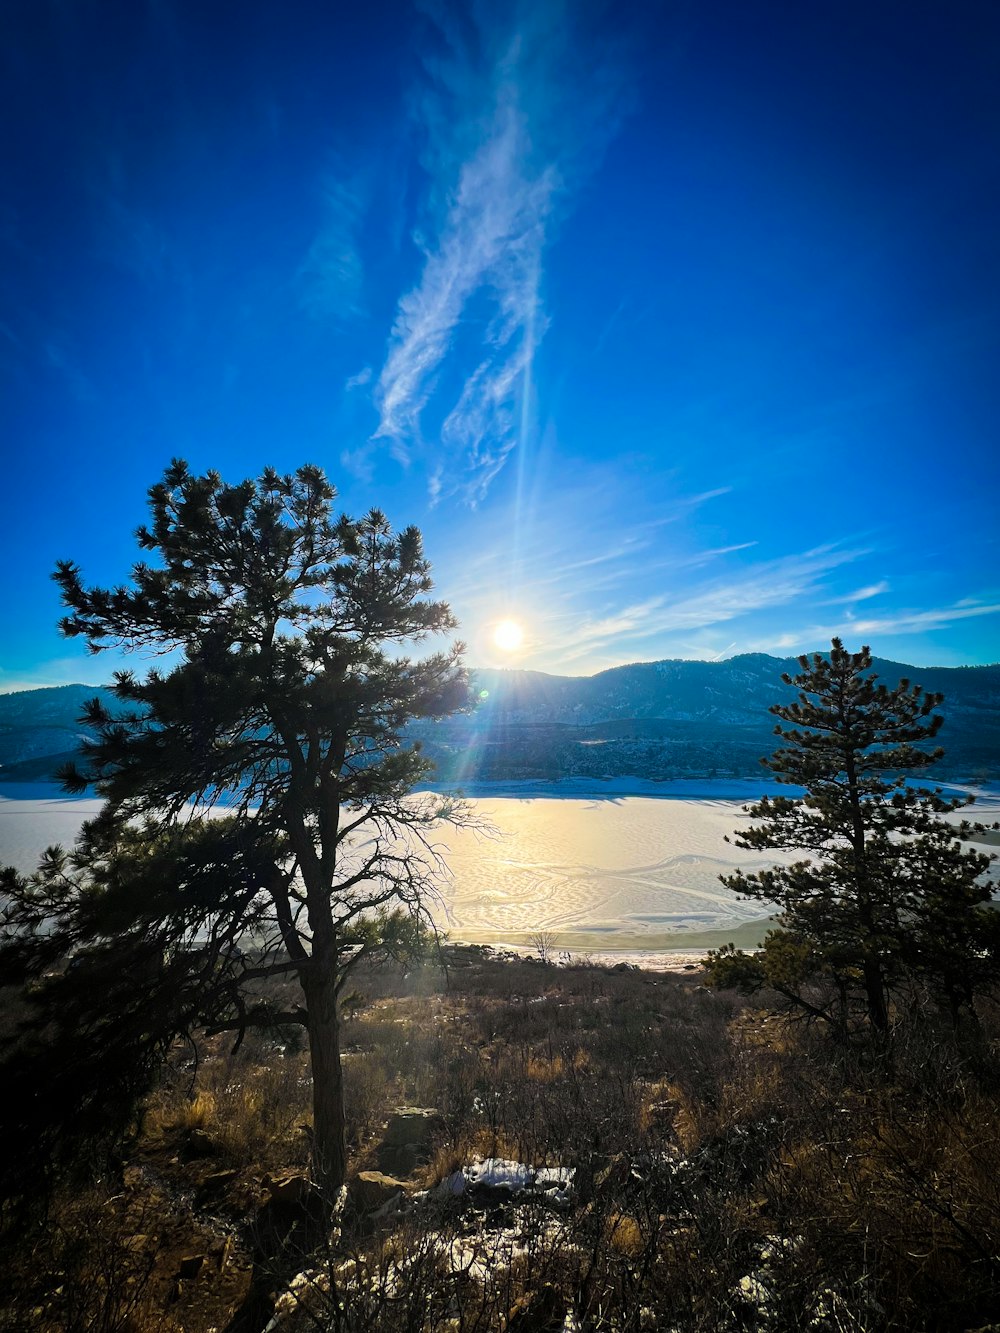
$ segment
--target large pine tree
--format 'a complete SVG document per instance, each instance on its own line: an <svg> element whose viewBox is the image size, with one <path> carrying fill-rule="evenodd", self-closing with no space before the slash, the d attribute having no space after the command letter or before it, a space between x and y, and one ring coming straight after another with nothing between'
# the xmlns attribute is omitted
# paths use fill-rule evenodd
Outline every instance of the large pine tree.
<svg viewBox="0 0 1000 1333"><path fill-rule="evenodd" d="M357 521L333 514L334 490L316 466L227 486L215 472L197 477L176 460L149 493L151 521L136 534L154 561L135 565L129 587L86 588L76 565L64 562L55 573L68 613L60 625L66 635L84 637L93 652L112 646L174 656L142 677L128 671L115 675L116 711L91 703L87 720L96 732L78 772L64 774L70 788L92 781L106 802L102 821L87 834L105 866L117 830L145 820L159 881L142 894L132 849L133 931L170 921L223 953L231 972L232 944L249 927L266 954L249 973L285 972L298 978L303 1004L282 1019L301 1021L307 1030L313 1076L315 1177L327 1191L340 1187L346 1171L338 1002L346 974L364 952L398 943L433 891L435 863L425 832L447 810L435 798L409 795L430 766L403 732L409 719L444 716L465 704L469 691L458 645L415 661L406 646L456 626L448 606L427 597L432 585L418 530L395 533L378 510ZM231 815L216 839L209 873L184 856L170 860L170 842L196 812L221 802ZM255 1020L232 984L221 993L219 1022ZM123 894L111 894L122 929Z"/></svg>
<svg viewBox="0 0 1000 1333"><path fill-rule="evenodd" d="M916 784L910 775L928 767L943 753L930 745L941 726L940 697L904 680L891 689L876 680L868 647L852 655L834 638L830 654L800 658L801 674L782 678L799 692L795 701L770 708L780 720L774 731L786 744L765 762L778 782L803 788L801 797L765 797L748 811L757 823L733 838L742 849L806 851L807 859L722 879L736 893L779 906L778 929L769 932L762 950L754 956L729 947L710 955L709 972L716 983L754 990L766 985L778 990L801 1009L845 1027L854 995L861 995L868 1022L881 1033L889 1027L891 992L920 982L929 984L955 1014L972 1004L976 990L995 982L1000 964L997 914L989 910L990 886L983 876L992 857L963 845L960 839L980 827L942 819L972 800Z"/></svg>

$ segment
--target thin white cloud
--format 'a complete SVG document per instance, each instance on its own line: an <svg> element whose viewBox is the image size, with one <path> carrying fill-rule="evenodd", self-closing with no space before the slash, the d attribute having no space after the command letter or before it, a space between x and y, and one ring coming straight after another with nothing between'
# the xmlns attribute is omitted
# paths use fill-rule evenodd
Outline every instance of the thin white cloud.
<svg viewBox="0 0 1000 1333"><path fill-rule="evenodd" d="M510 419L513 390L533 350L528 342L528 327L537 323L537 283L545 223L556 178L550 169L533 178L525 169L530 155L528 126L517 105L515 90L509 86L499 89L489 134L472 158L462 166L457 187L437 248L427 255L421 283L401 300L388 357L380 376L376 396L381 418L374 437L392 440L399 454L419 433L419 418L434 388L434 375L451 347L452 337L468 301L484 286L492 288L498 310L486 334L487 353L469 379L441 430L446 442L468 451L471 471L493 470L489 447L505 455L511 445Z"/></svg>
<svg viewBox="0 0 1000 1333"><path fill-rule="evenodd" d="M149 285L161 284L172 279L176 269L176 252L164 230L137 208L128 206L120 196L110 195L106 198L104 219L106 240L104 248L105 257L119 267L125 269Z"/></svg>
<svg viewBox="0 0 1000 1333"><path fill-rule="evenodd" d="M348 377L344 384L344 392L351 392L370 383L373 375L373 371L371 366L365 366L357 373Z"/></svg>
<svg viewBox="0 0 1000 1333"><path fill-rule="evenodd" d="M485 614L502 594L517 602L546 603L565 598L574 601L584 586L589 599L654 573L696 568L757 545L755 540L689 552L681 534L672 552L664 543L664 530L684 523L700 506L725 490L692 494L664 494L657 502L655 515L642 510L643 497L631 480L615 466L593 469L559 485L558 498L547 503L528 521L521 505L476 517L453 569L447 571L450 598L463 608L463 618ZM516 542L512 538L519 517L521 521ZM630 515L623 525L622 513Z"/></svg>
<svg viewBox="0 0 1000 1333"><path fill-rule="evenodd" d="M1000 603L989 603L973 606L957 606L920 611L903 611L882 617L855 621L852 628L859 633L880 634L920 631L942 628L956 621L1000 613Z"/></svg>
<svg viewBox="0 0 1000 1333"><path fill-rule="evenodd" d="M735 578L708 584L675 601L667 595L633 604L603 618L580 621L553 644L554 651L566 661L576 660L613 647L621 654L629 652L629 646L672 633L699 630L725 623L751 613L788 605L815 591L827 573L861 556L864 552L820 547L801 556L789 556L751 566Z"/></svg>
<svg viewBox="0 0 1000 1333"><path fill-rule="evenodd" d="M717 487L687 498L684 502L686 508L696 508L713 499L732 493L734 487L728 486Z"/></svg>
<svg viewBox="0 0 1000 1333"><path fill-rule="evenodd" d="M755 547L758 543L753 541L712 548L685 555L677 554L660 557L642 553L651 551L652 540L636 537L600 554L565 565L546 557L539 562L541 567L552 571L541 578L537 576L532 580L532 588L568 586L576 582L578 570L598 566L613 566L604 573L587 579L587 591L589 595L605 591L624 582L635 582L638 564L644 576L698 569L723 557Z"/></svg>
<svg viewBox="0 0 1000 1333"><path fill-rule="evenodd" d="M442 452L431 460L431 495L460 491L473 503L483 496L518 440L534 355L548 322L542 303L543 263L557 201L564 204L579 176L583 149L595 159L615 127L606 96L591 95L582 77L570 88L563 77L573 12L549 5L535 7L513 30L499 26L508 9L482 9L474 42L444 21L441 28L454 54L450 62L427 67L435 86L421 108L430 139L425 161L431 174L431 195L440 202L425 229L423 269L418 283L400 299L387 354L374 394L380 420L371 441L385 441L404 463L423 441L422 420L433 400ZM486 50L485 68L474 52Z"/></svg>
<svg viewBox="0 0 1000 1333"><path fill-rule="evenodd" d="M886 580L882 580L877 583L862 588L855 591L850 599L855 602L865 600L869 600L875 597L882 595L890 590L890 583Z"/></svg>
<svg viewBox="0 0 1000 1333"><path fill-rule="evenodd" d="M315 317L341 325L362 313L363 267L358 248L358 236L364 220L366 204L365 194L358 184L338 179L331 173L324 184L323 221L298 272L296 279L301 307Z"/></svg>
<svg viewBox="0 0 1000 1333"><path fill-rule="evenodd" d="M340 452L339 459L342 466L358 481L367 485L371 483L374 477L374 461L371 449L364 444L355 449L345 449Z"/></svg>
<svg viewBox="0 0 1000 1333"><path fill-rule="evenodd" d="M890 591L890 585L888 580L883 579L877 582L827 600L824 605L852 605L862 601L867 601L882 595Z"/></svg>
<svg viewBox="0 0 1000 1333"><path fill-rule="evenodd" d="M847 619L839 623L813 624L772 637L759 639L752 646L759 651L776 650L789 651L828 642L834 637L849 637L853 641L865 635L869 638L906 633L918 633L945 628L954 622L1000 613L1000 602L973 602L967 598L949 606L919 610L900 610L877 617Z"/></svg>

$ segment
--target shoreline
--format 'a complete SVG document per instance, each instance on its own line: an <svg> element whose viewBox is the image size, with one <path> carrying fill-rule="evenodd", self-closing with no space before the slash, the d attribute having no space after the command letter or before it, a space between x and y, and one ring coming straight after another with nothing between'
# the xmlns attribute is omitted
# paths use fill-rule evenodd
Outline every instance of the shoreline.
<svg viewBox="0 0 1000 1333"><path fill-rule="evenodd" d="M441 784L429 781L413 788L413 794L437 794L474 800L504 799L525 800L540 799L619 800L644 797L686 800L756 801L765 794L779 790L791 795L800 793L801 789L785 786L766 779L652 779L621 777L602 779L568 777L557 779L530 779L490 782L484 781L461 784ZM4 781L0 769L0 800L27 800L66 803L101 800L90 792L82 796L67 794L57 782Z"/></svg>
<svg viewBox="0 0 1000 1333"><path fill-rule="evenodd" d="M429 782L414 790L460 796L471 800L506 799L540 799L617 800L640 797L689 800L755 801L768 792L779 789L779 784L765 779L725 779L693 778L660 780L623 776L603 779L568 777L556 779L527 779L440 785ZM788 794L800 792L798 788L784 787Z"/></svg>
<svg viewBox="0 0 1000 1333"><path fill-rule="evenodd" d="M776 917L772 914L748 917L708 929L668 931L646 937L623 929L600 935L584 927L542 932L550 937L547 949L549 956L555 959L568 953L571 963L588 961L607 967L624 960L633 965L659 970L671 970L688 961L700 961L708 952L731 942L741 949L757 949L767 931L775 925ZM447 936L446 945L458 947L484 947L530 957L538 955L538 945L532 941L532 931L463 931Z"/></svg>
<svg viewBox="0 0 1000 1333"><path fill-rule="evenodd" d="M572 777L553 779L522 779L451 784L423 783L413 789L414 794L436 793L475 800L502 799L539 799L616 800L641 797L688 800L757 801L764 795L777 792L790 796L801 795L805 789L765 778L688 778L656 779L622 776L603 779ZM0 767L0 800L28 800L67 803L101 800L92 794L82 796L67 794L59 783L51 781L5 781ZM987 800L1000 800L1000 781L978 781L971 778L934 780L921 778L913 780L914 785L941 789L947 792L977 795Z"/></svg>
<svg viewBox="0 0 1000 1333"><path fill-rule="evenodd" d="M630 798L650 798L697 801L755 802L765 795L802 796L805 788L765 778L678 778L658 780L624 776L601 779L569 777L556 779L530 779L463 784L423 784L413 789L415 793L436 793L476 800L503 799L539 799L620 800ZM933 780L927 777L911 779L911 785L958 795L971 795L987 802L1000 803L1000 781L963 778Z"/></svg>

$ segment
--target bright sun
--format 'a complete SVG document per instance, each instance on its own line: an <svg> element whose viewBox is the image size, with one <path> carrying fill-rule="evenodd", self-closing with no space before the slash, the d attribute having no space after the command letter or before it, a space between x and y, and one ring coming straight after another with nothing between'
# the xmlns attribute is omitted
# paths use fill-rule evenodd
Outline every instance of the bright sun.
<svg viewBox="0 0 1000 1333"><path fill-rule="evenodd" d="M522 646L524 636L522 627L516 622L508 618L499 622L496 626L493 634L494 642L498 648L505 652L513 652Z"/></svg>

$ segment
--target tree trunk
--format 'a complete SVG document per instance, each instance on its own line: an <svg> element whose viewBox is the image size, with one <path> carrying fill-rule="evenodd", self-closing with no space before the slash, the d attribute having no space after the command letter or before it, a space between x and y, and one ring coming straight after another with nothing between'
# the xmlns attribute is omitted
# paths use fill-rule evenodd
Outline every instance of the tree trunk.
<svg viewBox="0 0 1000 1333"><path fill-rule="evenodd" d="M855 757L859 745L851 740L846 716L841 712L845 754L844 768L848 781L848 790L851 818L851 842L854 860L855 886L858 915L866 937L863 961L863 974L869 1018L875 1030L882 1034L888 1030L889 1018L884 975L880 960L870 953L870 944L875 933L876 921L871 899L866 849L866 827Z"/></svg>
<svg viewBox="0 0 1000 1333"><path fill-rule="evenodd" d="M889 1025L889 1020L884 981L881 967L877 960L867 959L864 962L863 971L869 1017L874 1028L880 1032L885 1032Z"/></svg>
<svg viewBox="0 0 1000 1333"><path fill-rule="evenodd" d="M332 1205L334 1195L346 1180L346 1136L340 1044L340 1025L336 991L336 973L331 961L329 967L318 966L314 957L314 966L303 980L307 1011L313 1093L313 1178Z"/></svg>

